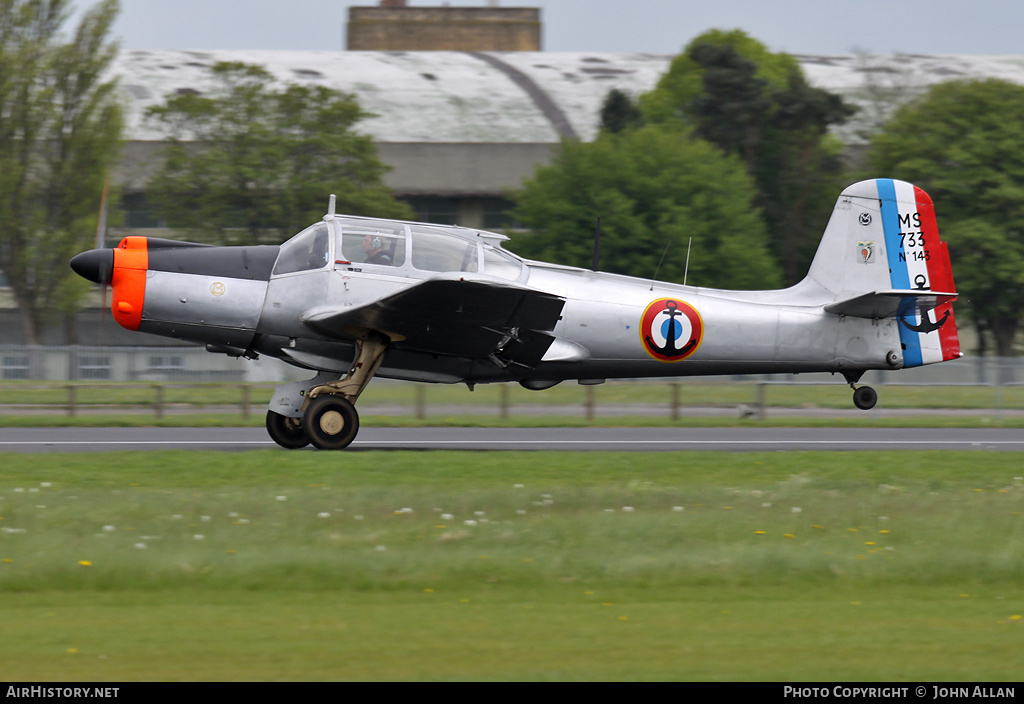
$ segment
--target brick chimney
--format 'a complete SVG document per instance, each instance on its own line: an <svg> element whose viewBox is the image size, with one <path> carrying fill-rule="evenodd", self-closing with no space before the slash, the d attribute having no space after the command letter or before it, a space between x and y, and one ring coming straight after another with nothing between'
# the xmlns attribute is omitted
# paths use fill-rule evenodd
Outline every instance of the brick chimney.
<svg viewBox="0 0 1024 704"><path fill-rule="evenodd" d="M404 0L381 0L380 5L372 7L349 7L346 48L350 50L381 51L541 51L541 30L540 9L523 7L503 8L494 3L486 7L409 7Z"/></svg>

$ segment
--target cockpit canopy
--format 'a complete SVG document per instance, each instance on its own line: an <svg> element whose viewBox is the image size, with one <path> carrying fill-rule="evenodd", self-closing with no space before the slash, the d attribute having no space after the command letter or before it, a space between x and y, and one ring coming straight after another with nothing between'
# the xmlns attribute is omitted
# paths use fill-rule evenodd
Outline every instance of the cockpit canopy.
<svg viewBox="0 0 1024 704"><path fill-rule="evenodd" d="M473 230L363 218L347 218L341 217L317 223L299 233L283 244L274 270L274 276L324 268L330 265L336 268L349 268L421 278L417 272L478 272L509 280L518 280L525 270L522 260L499 247L502 236Z"/></svg>

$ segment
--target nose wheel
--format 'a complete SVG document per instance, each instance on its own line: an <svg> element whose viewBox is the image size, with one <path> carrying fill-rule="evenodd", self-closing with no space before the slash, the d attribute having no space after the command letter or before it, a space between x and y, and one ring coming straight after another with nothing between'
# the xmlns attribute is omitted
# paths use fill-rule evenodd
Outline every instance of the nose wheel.
<svg viewBox="0 0 1024 704"><path fill-rule="evenodd" d="M854 387L853 399L854 405L859 409L864 410L868 410L872 408L876 405L878 397L877 392L869 386Z"/></svg>

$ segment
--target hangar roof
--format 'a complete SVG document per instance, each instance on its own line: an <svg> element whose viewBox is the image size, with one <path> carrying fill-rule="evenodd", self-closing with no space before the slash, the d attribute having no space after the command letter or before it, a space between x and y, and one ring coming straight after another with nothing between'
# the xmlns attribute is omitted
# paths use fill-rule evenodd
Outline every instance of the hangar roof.
<svg viewBox="0 0 1024 704"><path fill-rule="evenodd" d="M163 102L165 96L185 91L207 92L210 88L206 69L218 61L238 61L262 65L280 82L324 85L356 94L363 108L376 115L362 123L362 130L379 142L410 143L554 143L562 136L592 139L597 133L599 108L608 91L614 87L634 95L651 89L674 57L647 53L266 51L219 51L133 50L120 53L114 65L129 104L128 139L140 141L160 140L164 136L158 124L144 119L145 109ZM901 102L934 83L952 79L994 77L1024 84L1024 56L911 56L844 56L797 56L811 84L838 93L864 108L838 135L849 145L863 141L863 132Z"/></svg>

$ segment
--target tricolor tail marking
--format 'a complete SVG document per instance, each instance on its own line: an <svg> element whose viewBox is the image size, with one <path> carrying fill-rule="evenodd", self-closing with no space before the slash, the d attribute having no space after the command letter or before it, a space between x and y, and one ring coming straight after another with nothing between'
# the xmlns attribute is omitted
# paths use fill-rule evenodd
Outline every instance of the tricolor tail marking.
<svg viewBox="0 0 1024 704"><path fill-rule="evenodd" d="M923 190L909 183L887 179L877 179L886 251L892 288L898 290L919 290L925 292L954 292L955 288L946 243L940 241L932 200ZM903 349L905 367L919 366L960 357L960 348L951 302L945 302L921 316L913 308L900 318L899 330ZM908 303L917 304L911 298Z"/></svg>

